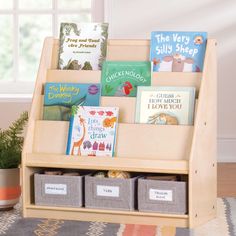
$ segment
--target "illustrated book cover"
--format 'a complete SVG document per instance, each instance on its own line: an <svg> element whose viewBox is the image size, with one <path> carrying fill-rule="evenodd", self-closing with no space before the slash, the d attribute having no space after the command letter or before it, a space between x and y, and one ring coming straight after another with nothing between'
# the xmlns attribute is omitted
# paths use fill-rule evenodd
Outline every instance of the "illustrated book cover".
<svg viewBox="0 0 236 236"><path fill-rule="evenodd" d="M137 91L138 86L151 86L151 62L145 61L104 61L102 68L102 96L119 96L136 97Z"/></svg>
<svg viewBox="0 0 236 236"><path fill-rule="evenodd" d="M193 118L195 99L195 88L193 87L146 87L140 86L138 88L136 104L136 115L135 119L136 123L144 123L162 125L193 125Z"/></svg>
<svg viewBox="0 0 236 236"><path fill-rule="evenodd" d="M110 157L114 155L114 151L117 125L118 121L118 117L119 107L101 107L79 106L72 106L72 116L70 120L70 123L66 155L91 156L108 156Z"/></svg>
<svg viewBox="0 0 236 236"><path fill-rule="evenodd" d="M173 32L155 31L151 33L150 59L153 63L153 71L161 71L184 72L203 72L203 67L206 47L207 37L207 32Z"/></svg>
<svg viewBox="0 0 236 236"><path fill-rule="evenodd" d="M71 112L71 107L74 105L95 106L99 106L100 100L100 84L93 84L89 83L85 84L73 83L55 83L45 83L44 92L43 120L60 120L69 121Z"/></svg>
<svg viewBox="0 0 236 236"><path fill-rule="evenodd" d="M106 57L107 46L108 30L108 24L106 23L61 23L60 31L59 48L59 56L58 67L59 69L80 70L101 70L102 63Z"/></svg>

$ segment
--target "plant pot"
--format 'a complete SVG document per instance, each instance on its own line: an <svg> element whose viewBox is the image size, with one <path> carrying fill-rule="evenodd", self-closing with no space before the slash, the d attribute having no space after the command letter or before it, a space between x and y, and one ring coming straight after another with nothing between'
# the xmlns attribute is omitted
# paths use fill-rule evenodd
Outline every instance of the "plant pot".
<svg viewBox="0 0 236 236"><path fill-rule="evenodd" d="M16 203L18 203L21 192L20 185L20 169L18 168L13 168L11 169L0 169L0 210L4 210L12 208Z"/></svg>

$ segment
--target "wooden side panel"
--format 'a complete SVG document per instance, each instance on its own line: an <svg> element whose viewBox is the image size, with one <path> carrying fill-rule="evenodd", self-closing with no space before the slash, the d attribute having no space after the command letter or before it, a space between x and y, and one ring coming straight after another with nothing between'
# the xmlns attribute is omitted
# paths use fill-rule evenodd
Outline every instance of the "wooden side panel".
<svg viewBox="0 0 236 236"><path fill-rule="evenodd" d="M217 98L216 79L217 75L216 73L217 69L216 60L216 49L215 51L216 44L215 40L208 40L204 66L203 78L201 84L198 102L198 108L195 121L192 146L190 158L189 191L189 203L190 223L190 227L193 227L203 223L215 217L216 215L216 199L217 195L216 186L216 170L217 166L216 164L217 148L216 143L217 121Z"/></svg>
<svg viewBox="0 0 236 236"><path fill-rule="evenodd" d="M23 186L22 184L23 198L23 214L25 214L25 204L29 204L32 188L30 184L29 177L30 173L25 164L26 154L27 153L31 153L33 149L34 134L35 126L35 120L40 119L41 115L41 101L42 85L45 81L46 79L47 69L50 68L51 64L52 53L53 43L53 39L51 38L46 38L44 42L44 44L41 56L39 68L35 87L33 99L30 112L27 130L24 142L24 144L22 152L22 178Z"/></svg>
<svg viewBox="0 0 236 236"><path fill-rule="evenodd" d="M126 124L120 123L118 126L116 147L115 152L115 156L127 158L167 159L180 160L186 160L189 156L191 145L193 126L164 126L141 124ZM67 141L69 123L61 121L37 121L36 124L34 146L33 152L40 153L44 153L65 154Z"/></svg>
<svg viewBox="0 0 236 236"><path fill-rule="evenodd" d="M53 43L52 54L51 64L50 68L53 69L57 69L58 67L59 50L59 40L57 39L53 39Z"/></svg>

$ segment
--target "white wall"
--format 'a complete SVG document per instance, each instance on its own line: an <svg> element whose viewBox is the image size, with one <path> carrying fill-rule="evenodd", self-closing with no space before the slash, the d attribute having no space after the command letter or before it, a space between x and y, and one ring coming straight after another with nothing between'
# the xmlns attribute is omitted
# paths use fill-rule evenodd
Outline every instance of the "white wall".
<svg viewBox="0 0 236 236"><path fill-rule="evenodd" d="M234 96L236 89L236 0L200 0L196 1L182 0L180 1L174 0L108 0L105 3L105 20L109 22L110 38L131 38L143 39L150 38L150 32L156 30L164 30L169 31L174 30L185 31L207 31L210 38L216 38L218 42L218 156L218 161L232 161L236 162L236 100Z"/></svg>
<svg viewBox="0 0 236 236"><path fill-rule="evenodd" d="M0 98L0 127L1 129L5 129L14 121L19 118L20 114L24 111L29 111L30 109L30 104L31 106L30 99L27 103L27 101L5 101L4 102L5 98L2 102Z"/></svg>

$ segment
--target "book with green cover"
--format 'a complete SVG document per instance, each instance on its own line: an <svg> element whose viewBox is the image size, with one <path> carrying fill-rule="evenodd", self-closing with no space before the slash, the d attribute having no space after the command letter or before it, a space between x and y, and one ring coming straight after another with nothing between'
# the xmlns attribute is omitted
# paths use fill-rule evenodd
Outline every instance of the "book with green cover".
<svg viewBox="0 0 236 236"><path fill-rule="evenodd" d="M78 70L101 70L102 64L106 57L107 46L108 30L108 24L106 23L61 23L60 31L59 48L59 56L58 67L59 69Z"/></svg>
<svg viewBox="0 0 236 236"><path fill-rule="evenodd" d="M138 86L151 86L151 62L147 61L104 61L102 68L102 96L119 96L136 97L137 91Z"/></svg>
<svg viewBox="0 0 236 236"><path fill-rule="evenodd" d="M136 104L136 115L135 119L136 123L144 123L162 125L193 125L193 118L195 99L195 87L160 87L156 86L146 87L140 86L138 88Z"/></svg>

